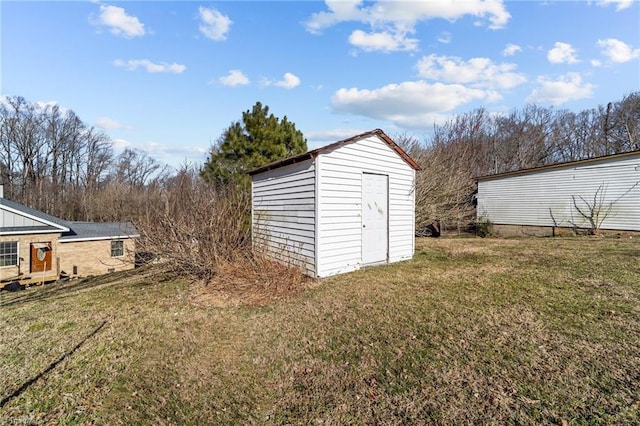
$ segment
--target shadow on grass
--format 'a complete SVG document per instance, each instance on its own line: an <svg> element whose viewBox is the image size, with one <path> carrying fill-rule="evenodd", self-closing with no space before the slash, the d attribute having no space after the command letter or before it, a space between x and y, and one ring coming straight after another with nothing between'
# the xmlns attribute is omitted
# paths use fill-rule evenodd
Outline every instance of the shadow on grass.
<svg viewBox="0 0 640 426"><path fill-rule="evenodd" d="M25 391L39 379L52 370L59 364L74 353L87 341L101 330L107 323L106 319L95 329L81 341L70 350L53 362L44 370L24 383L17 389L7 396L0 400L0 408L4 407L8 402L17 397Z"/></svg>
<svg viewBox="0 0 640 426"><path fill-rule="evenodd" d="M31 291L24 288L10 292L4 291L0 292L0 308L5 308L33 302L52 300L56 300L74 295L79 291L91 288L97 288L106 285L118 284L125 278L136 276L144 277L145 268L116 272L103 275L85 278L79 280L67 281L63 282L59 281L35 287L31 287Z"/></svg>

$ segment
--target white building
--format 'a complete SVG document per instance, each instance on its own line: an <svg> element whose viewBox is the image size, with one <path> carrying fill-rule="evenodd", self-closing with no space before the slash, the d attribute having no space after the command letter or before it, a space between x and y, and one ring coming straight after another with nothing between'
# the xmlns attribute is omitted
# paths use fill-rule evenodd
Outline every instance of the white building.
<svg viewBox="0 0 640 426"><path fill-rule="evenodd" d="M418 168L417 164L381 130L377 129L292 157L252 170L252 231L255 246L266 248L275 258L302 266L311 277L323 277L355 270L367 265L390 263L412 258L414 252L415 194L415 172Z"/></svg>
<svg viewBox="0 0 640 426"><path fill-rule="evenodd" d="M640 231L640 152L636 151L508 173L485 176L478 179L477 214L480 221L487 219L496 227L512 233L549 233L558 228L573 228L633 231Z"/></svg>

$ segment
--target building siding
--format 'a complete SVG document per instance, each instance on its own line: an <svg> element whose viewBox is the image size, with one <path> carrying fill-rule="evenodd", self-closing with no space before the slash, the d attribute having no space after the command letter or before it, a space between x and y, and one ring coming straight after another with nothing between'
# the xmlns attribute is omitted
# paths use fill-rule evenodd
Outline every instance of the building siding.
<svg viewBox="0 0 640 426"><path fill-rule="evenodd" d="M124 256L116 257L111 257L111 239L105 239L103 240L68 242L60 242L57 244L60 266L60 273L73 277L85 277L95 275L101 275L106 273L133 269L135 265L135 239L124 239ZM74 265L76 268L76 273L74 276Z"/></svg>
<svg viewBox="0 0 640 426"><path fill-rule="evenodd" d="M8 211L4 210L0 210L0 226L5 227L27 227L42 226L47 224L28 217Z"/></svg>
<svg viewBox="0 0 640 426"><path fill-rule="evenodd" d="M576 205L583 210L588 210L590 205L601 205L601 212L611 209L599 228L603 229L640 231L640 154L562 166L548 169L536 170L521 174L494 178L488 177L478 180L478 197L477 213L480 220L485 218L498 225L524 225L533 226L590 228L589 221L578 212Z"/></svg>
<svg viewBox="0 0 640 426"><path fill-rule="evenodd" d="M355 270L362 268L362 173L372 173L388 175L389 179L388 210L388 262L394 262L412 258L414 250L414 170L385 143L375 135L338 148L333 151L321 154L317 159L318 177L318 276L327 276Z"/></svg>
<svg viewBox="0 0 640 426"><path fill-rule="evenodd" d="M312 159L262 173L253 177L252 182L252 235L254 246L264 249L274 258L301 266L310 275L315 276L315 165Z"/></svg>
<svg viewBox="0 0 640 426"><path fill-rule="evenodd" d="M59 233L49 233L47 234L6 235L0 237L0 242L18 242L18 260L19 264L15 266L0 267L0 280L33 278L58 279L58 264L60 256L58 240L61 234ZM51 243L52 261L51 270L44 272L37 272L32 274L30 270L31 252L31 243Z"/></svg>

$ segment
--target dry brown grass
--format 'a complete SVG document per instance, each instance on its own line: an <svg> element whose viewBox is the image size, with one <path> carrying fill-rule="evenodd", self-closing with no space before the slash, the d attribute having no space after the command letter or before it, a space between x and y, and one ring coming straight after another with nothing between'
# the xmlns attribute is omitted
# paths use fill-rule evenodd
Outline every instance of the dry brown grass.
<svg viewBox="0 0 640 426"><path fill-rule="evenodd" d="M205 283L195 283L191 302L204 307L253 306L261 306L296 297L300 291L314 280L305 276L301 269L284 265L257 251L248 256L242 256L234 262L224 262L217 267L218 272L212 279Z"/></svg>
<svg viewBox="0 0 640 426"><path fill-rule="evenodd" d="M24 419L40 423L85 424L498 424L640 424L640 265L637 239L585 238L518 240L478 239L419 239L414 260L330 278L306 286L306 290L265 304L215 307L193 302L198 287L183 281L128 277L111 281L105 278L0 295L0 321L6 325L0 335L0 400L76 345L105 320L106 325L63 361L0 409L0 424Z"/></svg>

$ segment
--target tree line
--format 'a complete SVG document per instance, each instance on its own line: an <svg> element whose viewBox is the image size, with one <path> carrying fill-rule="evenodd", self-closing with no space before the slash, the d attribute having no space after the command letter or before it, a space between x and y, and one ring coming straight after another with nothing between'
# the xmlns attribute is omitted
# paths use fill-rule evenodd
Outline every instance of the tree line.
<svg viewBox="0 0 640 426"><path fill-rule="evenodd" d="M193 191L194 185L207 185L218 188L236 185L243 191L248 191L246 171L281 158L306 151L307 143L303 135L287 117L280 119L259 102L242 114L242 119L229 125L212 148L202 167L183 167L176 172L164 166L143 151L128 149L116 156L111 140L105 133L85 123L72 111L56 105L42 105L31 103L21 97L4 97L0 105L0 177L6 197L64 219L106 221L113 220L152 221L153 213L167 210L173 199L180 200L185 181ZM434 126L433 131L422 140L411 134L390 135L421 165L416 184L416 224L418 228L437 221L446 228L463 229L475 220L474 194L476 189L475 177L636 150L640 148L640 92L633 92L614 102L577 112L530 105L501 114L491 113L484 109L475 110Z"/></svg>
<svg viewBox="0 0 640 426"><path fill-rule="evenodd" d="M475 221L474 197L477 177L632 151L640 149L640 92L634 92L624 96L621 100L578 112L528 105L505 114L492 114L481 108L468 113L459 115L445 123L434 126L433 134L422 141L408 134L397 135L395 139L418 163L423 169L417 173L416 192L416 222L418 228L437 222L443 227L451 229L463 229Z"/></svg>
<svg viewBox="0 0 640 426"><path fill-rule="evenodd" d="M4 97L0 103L0 183L4 184L4 193L7 198L67 220L95 220L100 221L119 220L131 215L131 203L137 204L133 193L147 192L163 185L169 176L169 170L142 150L126 149L119 155L114 154L112 141L105 133L85 123L72 111L56 105L42 105L30 102L19 96Z"/></svg>

